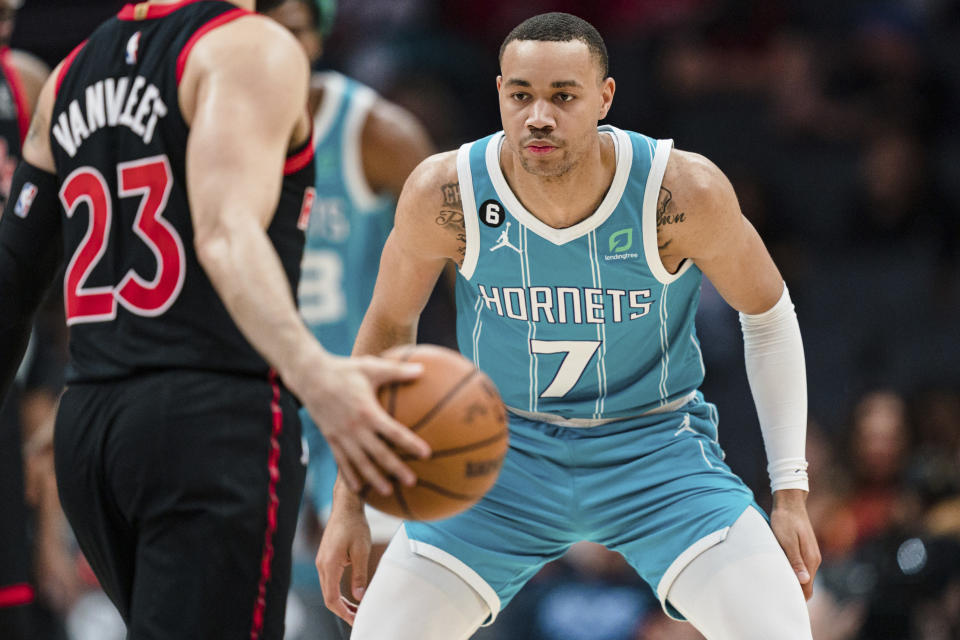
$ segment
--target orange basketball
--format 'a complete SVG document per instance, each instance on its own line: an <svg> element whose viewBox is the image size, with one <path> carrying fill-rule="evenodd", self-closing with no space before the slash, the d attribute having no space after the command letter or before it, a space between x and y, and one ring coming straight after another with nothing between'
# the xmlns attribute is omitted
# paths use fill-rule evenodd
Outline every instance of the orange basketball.
<svg viewBox="0 0 960 640"><path fill-rule="evenodd" d="M451 349L432 345L406 345L391 349L382 354L385 358L424 363L424 373L414 382L386 384L378 390L379 401L389 414L410 428L431 445L432 455L426 460L407 455L401 457L419 477L416 486L406 487L394 480L392 495L383 496L367 485L360 494L375 509L409 520L431 520L447 518L467 509L476 502L494 485L508 448L508 429L505 408L493 382L469 360Z"/></svg>

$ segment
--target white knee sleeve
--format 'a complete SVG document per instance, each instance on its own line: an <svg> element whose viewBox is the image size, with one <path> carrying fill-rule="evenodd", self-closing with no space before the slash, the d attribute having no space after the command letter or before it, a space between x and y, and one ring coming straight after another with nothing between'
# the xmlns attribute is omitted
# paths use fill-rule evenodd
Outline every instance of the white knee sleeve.
<svg viewBox="0 0 960 640"><path fill-rule="evenodd" d="M670 603L680 612L709 640L811 640L812 636L809 615L800 585L772 531L760 513L750 506L731 528L724 541L708 549L691 561L676 578L667 596Z"/></svg>
<svg viewBox="0 0 960 640"><path fill-rule="evenodd" d="M450 570L431 560L411 552L404 526L399 528L380 561L373 578L362 599L351 636L353 640L466 640L471 637L490 614L489 608L472 587Z"/></svg>

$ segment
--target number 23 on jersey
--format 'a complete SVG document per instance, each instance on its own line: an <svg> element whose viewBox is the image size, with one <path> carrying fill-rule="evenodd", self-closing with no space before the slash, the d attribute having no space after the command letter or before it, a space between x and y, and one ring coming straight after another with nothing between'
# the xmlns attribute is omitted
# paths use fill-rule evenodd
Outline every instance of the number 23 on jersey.
<svg viewBox="0 0 960 640"><path fill-rule="evenodd" d="M140 197L140 203L131 229L151 251L157 264L153 279L148 281L131 268L116 285L85 287L88 277L107 252L113 218L113 201L107 182L95 167L79 167L64 180L59 196L67 217L71 219L82 205L86 205L89 214L86 233L73 254L67 266L64 281L65 304L67 324L108 321L116 318L118 302L136 315L153 317L163 314L174 303L182 288L185 275L185 252L182 239L170 222L162 217L172 186L172 173L167 157L162 155L119 164L117 170L119 198Z"/></svg>

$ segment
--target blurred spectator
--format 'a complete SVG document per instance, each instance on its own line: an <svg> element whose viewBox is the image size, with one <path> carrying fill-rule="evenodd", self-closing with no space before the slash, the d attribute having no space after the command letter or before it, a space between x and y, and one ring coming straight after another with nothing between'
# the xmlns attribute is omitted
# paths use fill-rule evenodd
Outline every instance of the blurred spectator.
<svg viewBox="0 0 960 640"><path fill-rule="evenodd" d="M876 391L864 396L855 406L845 461L850 469L851 480L849 491L823 523L824 538L820 542L824 557L842 557L867 541L884 533L898 523L905 521L908 504L902 482L909 457L909 431L905 401L893 391Z"/></svg>
<svg viewBox="0 0 960 640"><path fill-rule="evenodd" d="M574 545L562 559L546 566L501 614L495 627L496 637L503 640L522 638L526 640L634 640L639 627L647 617L660 611L660 605L647 585L626 562L622 555L594 543L582 542Z"/></svg>

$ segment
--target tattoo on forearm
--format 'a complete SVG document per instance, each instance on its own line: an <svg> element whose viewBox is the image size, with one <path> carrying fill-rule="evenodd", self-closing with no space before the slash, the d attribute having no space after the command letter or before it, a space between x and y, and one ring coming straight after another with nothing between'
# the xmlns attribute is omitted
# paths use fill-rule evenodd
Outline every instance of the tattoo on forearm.
<svg viewBox="0 0 960 640"><path fill-rule="evenodd" d="M451 183L440 186L443 198L441 208L435 220L436 224L445 228L455 235L458 244L457 252L461 262L465 254L466 239L464 217L458 183Z"/></svg>
<svg viewBox="0 0 960 640"><path fill-rule="evenodd" d="M685 213L676 211L677 207L672 204L672 192L661 185L656 212L656 225L658 229L662 226L670 224L677 224L685 221Z"/></svg>

